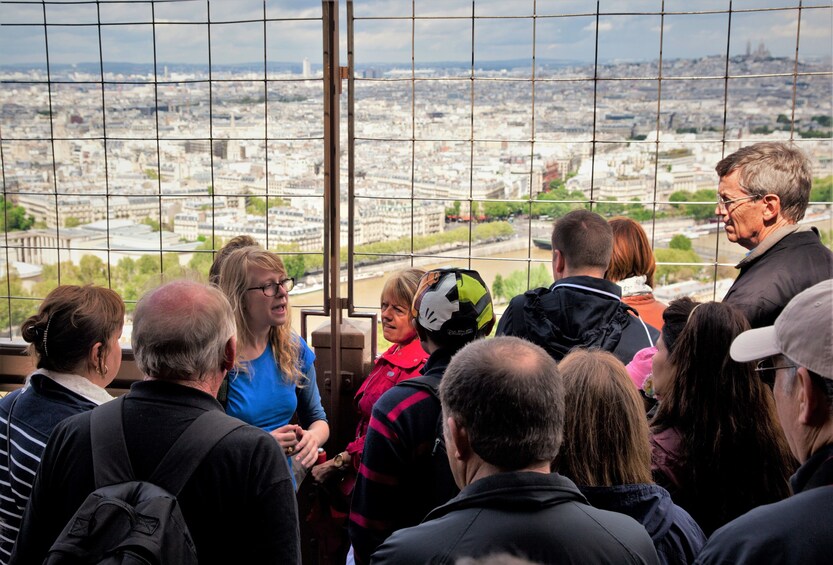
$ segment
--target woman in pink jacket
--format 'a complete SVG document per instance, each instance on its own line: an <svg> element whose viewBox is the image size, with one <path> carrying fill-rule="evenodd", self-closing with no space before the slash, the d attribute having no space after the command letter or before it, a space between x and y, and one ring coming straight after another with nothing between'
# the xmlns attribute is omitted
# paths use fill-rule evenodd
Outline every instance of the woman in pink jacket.
<svg viewBox="0 0 833 565"><path fill-rule="evenodd" d="M313 477L320 482L327 480L335 473L342 473L342 493L349 496L360 462L373 405L388 390L401 381L419 376L428 354L423 350L410 319L411 304L420 279L425 272L421 269L412 268L396 272L385 283L381 297L381 319L384 338L393 345L377 358L373 368L357 392L354 401L358 416L358 421L355 440L348 444L345 450L312 469Z"/></svg>

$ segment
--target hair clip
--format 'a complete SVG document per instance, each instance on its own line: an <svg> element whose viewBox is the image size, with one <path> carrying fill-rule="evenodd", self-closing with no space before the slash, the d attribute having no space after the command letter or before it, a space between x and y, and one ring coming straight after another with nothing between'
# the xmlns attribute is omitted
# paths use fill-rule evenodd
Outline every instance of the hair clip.
<svg viewBox="0 0 833 565"><path fill-rule="evenodd" d="M48 334L49 326L51 322L51 314L48 318L46 326L43 333L42 345L43 347L45 356L48 357L47 338Z"/></svg>

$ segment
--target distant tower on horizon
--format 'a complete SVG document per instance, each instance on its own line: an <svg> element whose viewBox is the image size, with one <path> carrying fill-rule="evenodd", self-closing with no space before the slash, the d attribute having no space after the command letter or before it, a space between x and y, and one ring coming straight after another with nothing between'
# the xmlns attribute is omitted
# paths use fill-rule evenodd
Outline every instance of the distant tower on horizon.
<svg viewBox="0 0 833 565"><path fill-rule="evenodd" d="M311 78L312 74L311 73L311 65L309 59L305 57L303 60L302 69L303 69L302 73L304 78Z"/></svg>

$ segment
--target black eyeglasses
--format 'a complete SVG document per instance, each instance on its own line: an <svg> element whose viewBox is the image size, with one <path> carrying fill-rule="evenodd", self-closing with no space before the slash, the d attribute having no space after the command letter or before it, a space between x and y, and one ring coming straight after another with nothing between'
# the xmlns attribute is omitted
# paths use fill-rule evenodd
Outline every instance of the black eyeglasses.
<svg viewBox="0 0 833 565"><path fill-rule="evenodd" d="M277 291L279 286L283 288L286 293L289 293L294 287L295 282L293 278L287 278L277 282L270 282L263 285L245 289L248 291L255 290L260 290L267 297L273 297L277 295Z"/></svg>
<svg viewBox="0 0 833 565"><path fill-rule="evenodd" d="M758 362L755 371L764 383L771 387L774 386L777 370L786 369L797 369L797 365L788 365L774 366L771 358L765 359Z"/></svg>

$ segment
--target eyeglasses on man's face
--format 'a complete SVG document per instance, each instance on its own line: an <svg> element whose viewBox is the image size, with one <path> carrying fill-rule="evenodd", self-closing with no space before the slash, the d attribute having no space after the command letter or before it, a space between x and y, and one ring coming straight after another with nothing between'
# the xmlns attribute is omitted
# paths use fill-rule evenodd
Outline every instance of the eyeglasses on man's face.
<svg viewBox="0 0 833 565"><path fill-rule="evenodd" d="M278 287L282 287L285 292L288 293L294 288L295 280L291 278L286 278L278 282L269 282L262 285L245 289L248 291L259 290L267 297L273 297L277 295Z"/></svg>
<svg viewBox="0 0 833 565"><path fill-rule="evenodd" d="M783 370L790 369L794 371L797 369L797 366L792 364L775 365L773 358L768 358L758 362L755 371L761 380L770 387L774 386L777 370Z"/></svg>
<svg viewBox="0 0 833 565"><path fill-rule="evenodd" d="M734 203L739 202L751 200L757 200L763 198L760 194L754 194L753 195L749 195L732 199L727 199L722 195L718 195L717 205L717 209L730 213L729 207Z"/></svg>

